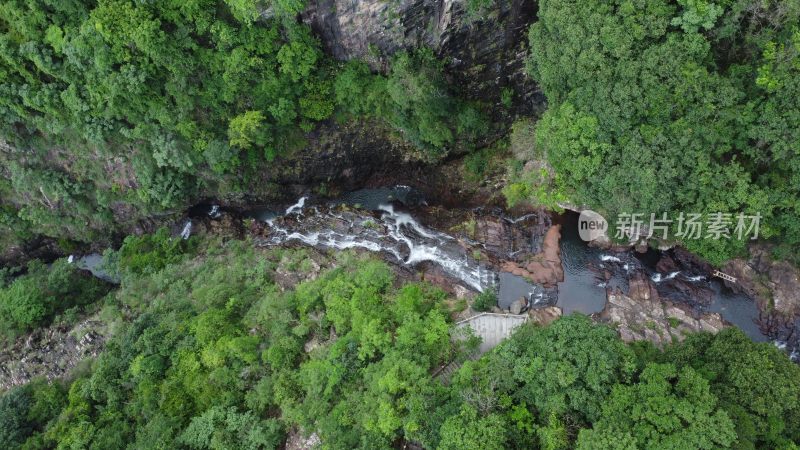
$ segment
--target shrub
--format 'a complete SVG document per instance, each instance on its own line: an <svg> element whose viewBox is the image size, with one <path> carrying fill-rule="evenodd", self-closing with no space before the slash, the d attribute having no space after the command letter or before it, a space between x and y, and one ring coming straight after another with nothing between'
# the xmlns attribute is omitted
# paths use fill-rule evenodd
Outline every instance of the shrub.
<svg viewBox="0 0 800 450"><path fill-rule="evenodd" d="M0 289L0 329L8 338L37 326L45 325L57 314L74 307L93 303L109 291L106 284L79 270L65 260L61 258L48 267L38 261L29 262L26 274L19 276L8 283L6 287Z"/></svg>
<svg viewBox="0 0 800 450"><path fill-rule="evenodd" d="M497 294L496 290L492 289L487 289L477 295L474 301L472 306L475 311L482 312L489 311L495 306L497 306Z"/></svg>
<svg viewBox="0 0 800 450"><path fill-rule="evenodd" d="M157 272L170 264L180 261L187 252L195 247L193 238L186 240L176 237L171 237L169 229L162 227L154 233L140 236L127 236L118 253L118 264L120 272L133 274L152 273Z"/></svg>

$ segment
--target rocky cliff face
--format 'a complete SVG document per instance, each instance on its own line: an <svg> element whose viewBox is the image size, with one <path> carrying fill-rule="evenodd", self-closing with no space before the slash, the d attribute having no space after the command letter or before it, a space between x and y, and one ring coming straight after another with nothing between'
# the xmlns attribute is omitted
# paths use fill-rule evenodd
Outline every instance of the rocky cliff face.
<svg viewBox="0 0 800 450"><path fill-rule="evenodd" d="M544 97L531 79L525 75L526 39L528 26L536 20L537 2L533 0L497 1L490 7L478 12L468 13L464 0L312 0L303 18L321 39L328 53L339 59L363 58L378 70L387 68L387 57L399 51L424 46L431 48L442 58L447 59L449 75L462 93L470 98L487 102L499 102L501 92L505 87L514 91L512 110L519 114L534 114L544 109Z"/></svg>
<svg viewBox="0 0 800 450"><path fill-rule="evenodd" d="M725 282L729 287L735 290L743 292L759 300L762 310L773 309L777 312L786 316L800 316L800 271L789 263L785 261L776 261L771 258L769 248L763 245L753 245L750 250L750 256L747 260L737 259L731 261L722 269L727 273L737 278L737 283Z"/></svg>
<svg viewBox="0 0 800 450"><path fill-rule="evenodd" d="M794 355L800 348L800 269L785 261L776 261L771 257L769 245L761 243L751 246L749 259L735 259L729 262L723 267L723 271L737 279L736 283L724 282L727 286L735 291L742 292L755 299L762 314L762 328L768 331L771 336L775 336L781 344L793 349Z"/></svg>
<svg viewBox="0 0 800 450"><path fill-rule="evenodd" d="M301 18L315 31L327 53L338 59L363 58L377 70L386 70L391 56L399 51L425 46L434 50L447 64L446 73L458 94L477 102L490 111L493 123L509 125L516 115L534 115L544 110L545 100L534 82L525 73L527 29L536 18L537 5L535 0L498 1L478 12L468 12L464 0L311 0ZM225 180L221 187L198 193L191 201L196 202L204 198L229 206L289 200L312 189L323 187L339 190L358 189L383 173L399 174L420 171L430 173L431 167L410 157L415 152L384 124L372 122L339 123L330 119L308 134L305 148L266 164L245 192L230 191ZM142 217L143 212L124 202L112 204L112 214L119 229L109 230L109 238L151 231L178 218L183 207L158 216ZM0 264L12 265L33 257L51 259L62 253L51 239L36 239L24 248L7 248L0 251ZM135 186L131 168L117 162L109 163L115 178L127 173L119 183L125 186ZM510 106L501 104L501 94L512 93ZM0 151L20 151L1 140Z"/></svg>
<svg viewBox="0 0 800 450"><path fill-rule="evenodd" d="M478 13L469 14L462 0L311 0L302 18L320 39L326 53L340 60L358 58L366 61L377 71L387 71L391 56L398 52L423 46L433 49L447 64L446 73L457 93L488 108L493 122L508 125L519 115L538 115L545 110L545 98L535 83L525 72L528 27L536 20L537 2L533 0L499 1ZM308 134L305 148L275 161L261 173L263 181L246 198L221 198L222 203L233 206L255 201L286 200L320 184L344 190L360 188L382 172L411 173L426 164L408 159L415 151L384 124L372 122L337 123L331 119ZM511 106L501 104L502 92L511 92Z"/></svg>

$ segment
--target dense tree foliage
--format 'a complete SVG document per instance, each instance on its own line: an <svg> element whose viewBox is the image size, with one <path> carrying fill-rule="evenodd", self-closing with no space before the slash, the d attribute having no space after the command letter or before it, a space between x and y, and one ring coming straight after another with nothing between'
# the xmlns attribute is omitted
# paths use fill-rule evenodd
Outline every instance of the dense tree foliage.
<svg viewBox="0 0 800 450"><path fill-rule="evenodd" d="M274 2L199 0L193 1L135 2L126 0L8 1L0 3L0 152L9 184L1 186L4 223L18 235L21 229L56 237L64 236L87 242L109 235L109 229L157 210L185 205L203 184L213 190L223 173L241 170L242 161L256 163L302 144L302 134L315 122L329 117L333 109L329 68L310 29L293 18L304 2ZM271 19L256 20L266 9L271 12Z"/></svg>
<svg viewBox="0 0 800 450"><path fill-rule="evenodd" d="M336 447L351 448L367 442L386 447L428 414L411 396L426 389L432 392L443 388L430 375L433 370L460 354L459 346L451 341L451 330L441 291L413 283L395 290L394 276L385 264L344 256L335 269L283 293L272 282L276 267L291 267L302 274L304 252L256 253L247 242L229 242L227 250L215 247L195 258L194 246L164 255L163 236L153 236L147 241L128 239L119 254L149 246L154 249L145 260L160 263L162 269L142 270L140 260L118 255L107 255L122 274L123 286L106 308L121 308L136 317L109 344L89 377L74 381L61 405L63 413L26 444L32 448L59 446L65 448L119 448L132 441L137 447L240 448L276 448L282 443L289 423L317 433ZM46 421L31 425L19 424L16 437L44 427Z"/></svg>
<svg viewBox="0 0 800 450"><path fill-rule="evenodd" d="M448 87L443 73L443 63L437 60L429 49L421 49L413 53L401 52L393 58L389 75L372 74L365 63L358 61L348 63L334 81L334 90L338 104L348 113L357 117L370 117L383 119L402 133L402 137L421 149L429 160L444 156L451 147L458 145L470 149L474 148L476 139L488 131L488 122L479 110L454 96Z"/></svg>
<svg viewBox="0 0 800 450"><path fill-rule="evenodd" d="M733 330L725 330L716 338L704 334L690 336L684 344L670 348L658 358L662 362L673 362L678 365L692 367L710 381L712 390L720 400L720 404L735 423L738 436L737 448L771 447L776 448L791 448L786 436L793 436L797 442L800 430L800 381L800 377L791 375L797 367L781 355L764 346L755 344L744 335Z"/></svg>
<svg viewBox="0 0 800 450"><path fill-rule="evenodd" d="M517 185L509 189L513 200L532 197L547 204L564 199L598 209L613 220L618 213L694 213L745 213L762 215L761 237L779 236L784 245L778 251L794 258L792 248L800 243L800 228L796 219L800 214L800 134L800 90L800 4L793 1L686 1L648 0L599 2L587 0L546 0L539 3L539 20L530 29L530 70L548 98L549 109L537 125L535 145L524 159L546 158L555 173L543 176L536 164L518 173ZM686 240L683 244L717 263L741 251L746 242L735 240Z"/></svg>
<svg viewBox="0 0 800 450"><path fill-rule="evenodd" d="M77 314L77 309L94 302L110 291L107 285L85 272L78 270L64 259L59 259L48 267L36 260L29 263L24 274L0 282L0 342L36 327L45 325L57 314L70 310Z"/></svg>
<svg viewBox="0 0 800 450"><path fill-rule="evenodd" d="M475 339L456 330L442 292L424 284L397 282L391 269L381 262L344 252L334 258L290 249L256 250L249 241L173 240L163 234L128 240L120 251L106 256L120 274L122 286L105 305L104 316L116 318L115 335L88 372L81 373L64 385L40 381L5 392L0 399L0 443L13 448L148 448L245 449L280 448L290 433L316 434L325 448L390 448L410 442L441 449L486 448L793 448L800 440L800 369L772 345L753 343L736 329L692 336L663 350L623 344L614 330L580 315L567 316L546 327L525 325L499 346L478 359ZM121 256L135 247L146 257L140 260ZM462 366L448 375L437 375L450 362ZM319 271L319 258L325 258L330 269ZM152 269L142 270L146 260Z"/></svg>
<svg viewBox="0 0 800 450"><path fill-rule="evenodd" d="M305 8L305 0L205 0L142 2L127 0L86 1L9 0L0 2L0 159L3 177L0 183L0 242L12 246L40 235L90 242L110 237L113 231L132 229L138 219L185 207L203 193L245 192L259 170L268 168L278 154L290 159L292 152L306 144L305 136L317 123L331 117L338 105L348 118L372 117L386 122L411 144L416 157L438 158L455 146L470 149L487 127L482 114L452 93L443 72L443 64L428 49L394 56L387 76L372 73L362 62L337 63L323 55L319 41L297 16Z"/></svg>
<svg viewBox="0 0 800 450"><path fill-rule="evenodd" d="M4 394L0 399L0 444L5 448L20 448L34 432L41 432L47 423L58 416L66 401L66 390L59 382L49 383L43 380L37 380L28 384L14 388ZM34 447L41 441L36 437L29 441Z"/></svg>
<svg viewBox="0 0 800 450"><path fill-rule="evenodd" d="M158 272L168 265L181 261L185 254L192 251L196 243L195 238L181 239L171 236L169 229L162 227L154 233L140 236L127 236L118 252L111 251L106 254L107 265L121 273L134 276L144 273L153 273Z"/></svg>
<svg viewBox="0 0 800 450"><path fill-rule="evenodd" d="M314 101L324 101L318 94L326 89L317 73L321 52L307 28L294 24L291 18L254 23L251 19L258 14L255 2L235 2L234 16L250 20L237 20L226 12L227 3L205 0L186 2L134 2L113 0L95 2L74 2L4 1L2 19L5 29L2 40L4 79L3 113L4 133L19 140L34 132L56 136L70 129L91 144L123 140L143 155L147 153L155 167L187 172L211 158L216 165L236 165L236 141L225 159L212 154L215 142L224 141L229 122L254 110L262 113L267 138L259 149L272 156L285 146L293 126L305 120L325 118L316 110L331 110L331 106L316 106Z"/></svg>
<svg viewBox="0 0 800 450"><path fill-rule="evenodd" d="M729 447L736 437L733 424L725 412L716 408L716 401L709 389L708 382L688 366L679 372L671 365L648 364L641 374L639 382L632 386L617 385L603 407L603 414L591 430L582 430L579 436L577 448L582 449L628 449L632 448L665 449L681 447L700 449L709 449Z"/></svg>

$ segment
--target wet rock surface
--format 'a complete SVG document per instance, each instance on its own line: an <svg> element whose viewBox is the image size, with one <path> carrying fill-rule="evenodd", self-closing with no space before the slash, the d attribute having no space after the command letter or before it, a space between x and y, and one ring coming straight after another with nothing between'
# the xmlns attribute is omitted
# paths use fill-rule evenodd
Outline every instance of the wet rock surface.
<svg viewBox="0 0 800 450"><path fill-rule="evenodd" d="M757 244L750 247L750 256L747 260L741 259L732 260L723 268L724 272L736 278L736 283L726 282L726 286L734 291L741 292L755 299L760 310L758 325L779 347L784 349L793 356L795 360L800 361L800 270L785 261L775 261L770 254L770 247Z"/></svg>
<svg viewBox="0 0 800 450"><path fill-rule="evenodd" d="M775 261L769 254L769 247L757 245L750 248L750 258L746 260L740 259L731 260L722 270L737 279L736 283L726 283L732 289L742 291L753 297L758 299L763 309L773 307L777 312L786 316L800 316L800 269L796 268L784 261Z"/></svg>
<svg viewBox="0 0 800 450"><path fill-rule="evenodd" d="M612 251L576 241L576 229L565 216L552 217L542 212L518 212L515 218L500 208L484 207L475 208L427 206L424 194L417 192L406 199L415 199L405 206L396 195L382 207L367 195L367 200L376 210L361 209L345 202L333 207L311 200L311 205L280 217L273 215L269 222L253 221L245 232L254 234L259 245L309 245L322 250L353 248L382 253L402 279L408 281L427 281L444 289L455 299L470 302L478 290L488 288L498 289L499 305L492 311L504 314L527 314L544 324L554 319L556 306L559 315L579 311L602 320L622 324L620 330L626 339L647 339L659 345L693 331L715 331L725 325L736 325L755 340L771 340L791 353L800 347L800 322L792 315L764 307L769 304L759 300L758 305L745 295L736 294L712 276L713 267L681 248L639 253L629 248ZM287 286L297 282L295 274L290 270L285 273ZM358 193L356 204L363 205L363 193ZM381 192L398 190L378 188ZM463 318L470 316L468 307Z"/></svg>
<svg viewBox="0 0 800 450"><path fill-rule="evenodd" d="M564 280L564 274L561 259L559 244L560 236L560 225L551 225L545 234L541 247L541 252L531 256L524 257L521 262L511 261L504 262L501 267L503 271L509 272L519 276L525 277L535 283L551 288Z"/></svg>
<svg viewBox="0 0 800 450"><path fill-rule="evenodd" d="M96 357L103 348L106 338L106 332L103 324L98 317L92 316L71 327L56 325L46 328L40 328L27 335L20 338L11 346L0 351L0 389L5 389L28 382L35 377L43 377L49 380L66 376L78 363L87 358Z"/></svg>
<svg viewBox="0 0 800 450"><path fill-rule="evenodd" d="M625 293L618 289L608 290L606 306L599 316L601 320L616 324L620 336L624 341L647 340L660 347L672 342L684 339L686 334L703 331L715 333L727 326L718 313L699 313L690 306L661 299L653 282L645 273L637 272L629 280L629 291Z"/></svg>

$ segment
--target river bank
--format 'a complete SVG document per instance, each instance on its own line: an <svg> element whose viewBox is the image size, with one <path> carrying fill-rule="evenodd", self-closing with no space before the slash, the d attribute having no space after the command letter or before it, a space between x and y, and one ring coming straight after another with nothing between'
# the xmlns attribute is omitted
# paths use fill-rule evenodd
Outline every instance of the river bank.
<svg viewBox="0 0 800 450"><path fill-rule="evenodd" d="M294 204L272 210L230 211L245 218L235 235L252 235L259 246L304 245L322 249L358 248L382 254L384 258L414 278L430 281L460 298L471 300L477 292L492 289L498 292L497 312L528 313L535 319L579 312L616 325L625 340L647 340L662 346L691 332L704 331L716 332L724 326L736 325L755 341L772 341L785 348L796 358L798 341L797 318L715 278L709 265L679 248L662 251L651 249L642 254L631 249L604 250L590 246L577 236L577 214L552 215L544 211L526 211L515 217L498 207L445 207L429 204L424 194L408 186L368 189L351 192L334 201L305 197ZM207 211L196 210L194 220L206 229L219 229L220 211L209 206ZM463 316L476 313L468 309Z"/></svg>
<svg viewBox="0 0 800 450"><path fill-rule="evenodd" d="M561 316L577 312L591 316L594 320L615 325L623 341L647 340L660 347L698 331L716 332L726 326L738 326L754 341L771 341L797 360L800 343L797 319L742 291L734 289L711 277L711 267L679 248L662 251L650 249L645 253L619 248L614 251L592 247L578 237L576 213L556 215L539 210L509 212L497 206L463 207L432 204L425 193L405 184L346 192L334 199L318 196L304 196L289 204L226 207L210 204L197 205L172 225L172 233L178 239L194 234L209 234L227 239L251 239L256 247L310 247L324 253L348 249L377 253L406 281L427 281L449 292L454 301L464 304L456 320L478 314L471 305L479 292L490 290L497 292L496 313L527 314L534 322L546 324ZM22 383L36 376L57 377L65 375L84 358L97 355L107 337L95 320L88 318L72 329L59 326L32 334L0 354L9 370L0 374L0 386L8 387ZM73 257L74 264L108 281L116 281L103 271L99 253ZM295 281L288 272L279 284L291 286Z"/></svg>

